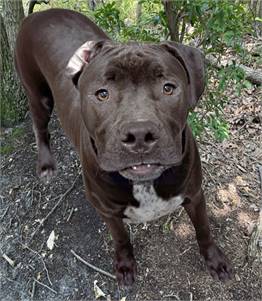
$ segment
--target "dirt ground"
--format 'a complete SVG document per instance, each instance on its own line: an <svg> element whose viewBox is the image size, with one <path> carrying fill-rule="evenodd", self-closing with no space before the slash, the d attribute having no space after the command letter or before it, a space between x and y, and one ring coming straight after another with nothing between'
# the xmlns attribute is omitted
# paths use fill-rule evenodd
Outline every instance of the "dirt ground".
<svg viewBox="0 0 262 301"><path fill-rule="evenodd" d="M207 272L199 253L192 226L183 209L161 219L144 225L133 226L129 229L131 233L138 265L138 275L136 283L131 292L119 291L115 281L109 277L102 275L80 262L70 251L73 250L88 262L112 274L113 247L109 233L94 210L85 199L78 158L70 143L61 130L57 119L54 117L50 125L53 149L57 160L58 173L51 183L46 185L40 182L35 173L36 147L29 119L17 129L6 129L2 131L2 146L12 143L12 147L2 157L2 165L0 203L0 218L1 222L0 235L0 300L95 300L94 281L105 295L101 300L119 300L125 296L129 300L262 300L262 292L261 281L262 271L258 261L248 257L248 247L252 231L257 220L261 196L258 166L262 156L261 139L261 91L255 89L242 92L241 98L232 95L225 113L230 125L230 139L221 143L215 142L205 135L199 143L204 175L204 186L211 226L216 240L225 251L234 268L233 280L225 284L213 281ZM47 242L53 230L55 237L53 249L48 249Z"/></svg>

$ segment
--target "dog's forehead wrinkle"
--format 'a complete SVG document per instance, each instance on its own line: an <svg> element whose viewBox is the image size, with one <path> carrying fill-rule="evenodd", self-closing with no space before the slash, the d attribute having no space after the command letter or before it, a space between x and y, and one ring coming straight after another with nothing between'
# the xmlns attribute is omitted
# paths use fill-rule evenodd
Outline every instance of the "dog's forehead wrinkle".
<svg viewBox="0 0 262 301"><path fill-rule="evenodd" d="M135 79L146 76L149 77L155 77L159 76L164 72L164 68L163 64L155 53L151 49L139 44L134 47L133 43L130 45L125 45L121 47L109 57L105 70L104 75L105 77L110 79L115 77L117 75L120 80L131 76Z"/></svg>

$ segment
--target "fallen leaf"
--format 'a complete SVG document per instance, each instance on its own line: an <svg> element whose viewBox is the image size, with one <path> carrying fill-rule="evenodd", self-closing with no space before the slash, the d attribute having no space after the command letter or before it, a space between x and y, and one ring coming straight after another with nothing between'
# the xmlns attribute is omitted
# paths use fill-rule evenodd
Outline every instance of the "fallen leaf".
<svg viewBox="0 0 262 301"><path fill-rule="evenodd" d="M47 241L47 246L49 250L53 250L54 246L54 242L56 237L55 238L55 233L53 229L52 232L51 232Z"/></svg>
<svg viewBox="0 0 262 301"><path fill-rule="evenodd" d="M97 282L99 281L95 280L94 283L94 288L95 298L98 299L101 297L102 297L106 298L106 294L98 287Z"/></svg>
<svg viewBox="0 0 262 301"><path fill-rule="evenodd" d="M245 181L247 180L242 179L244 178L240 176L237 176L234 181L237 186L246 186L249 184Z"/></svg>

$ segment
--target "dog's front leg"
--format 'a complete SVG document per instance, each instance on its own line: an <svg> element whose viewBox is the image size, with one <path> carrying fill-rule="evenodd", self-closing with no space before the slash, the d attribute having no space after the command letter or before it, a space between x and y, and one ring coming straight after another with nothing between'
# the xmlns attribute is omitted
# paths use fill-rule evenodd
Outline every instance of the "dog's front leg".
<svg viewBox="0 0 262 301"><path fill-rule="evenodd" d="M136 272L136 262L133 253L133 248L130 242L129 236L126 230L123 222L121 218L112 217L110 218L102 216L103 219L108 227L113 239L115 246L115 252L114 267L118 283L122 286L131 286L135 280Z"/></svg>
<svg viewBox="0 0 262 301"><path fill-rule="evenodd" d="M206 211L206 205L204 196L202 190L189 202L185 202L184 207L192 222L194 226L196 232L196 236L200 250L201 255L203 255L208 269L212 277L220 280L225 281L231 278L231 267L226 257L222 251L218 247L213 240L210 231L209 223Z"/></svg>

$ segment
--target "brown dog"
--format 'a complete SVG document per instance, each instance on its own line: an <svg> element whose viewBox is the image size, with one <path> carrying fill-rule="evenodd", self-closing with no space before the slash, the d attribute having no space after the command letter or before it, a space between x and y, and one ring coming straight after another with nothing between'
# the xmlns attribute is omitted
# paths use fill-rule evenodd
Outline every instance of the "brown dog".
<svg viewBox="0 0 262 301"><path fill-rule="evenodd" d="M129 238L124 226L124 222L145 222L172 212L180 205L184 207L194 225L200 250L213 277L222 280L230 278L231 268L222 252L213 241L210 232L203 193L201 189L201 166L196 144L186 121L189 109L195 106L204 89L203 57L197 49L176 43L166 42L158 45L133 43L123 44L112 42L102 30L81 14L69 10L54 9L30 15L24 21L17 39L16 52L16 65L29 100L38 150L38 172L41 177L50 177L56 168L50 149L49 142L48 123L55 103L61 124L78 151L82 166L87 198L91 202L107 225L115 242L115 269L119 284L129 285L133 283L136 272L136 264Z"/></svg>

